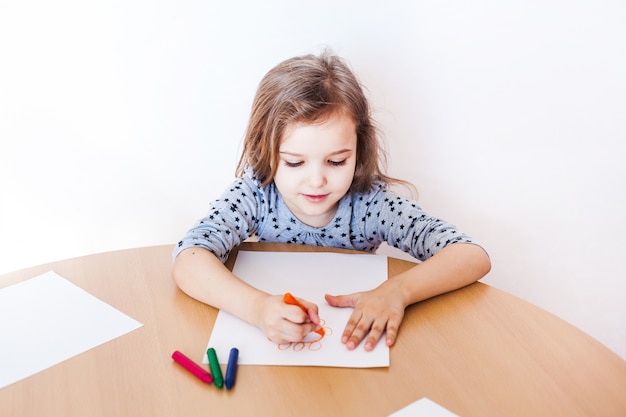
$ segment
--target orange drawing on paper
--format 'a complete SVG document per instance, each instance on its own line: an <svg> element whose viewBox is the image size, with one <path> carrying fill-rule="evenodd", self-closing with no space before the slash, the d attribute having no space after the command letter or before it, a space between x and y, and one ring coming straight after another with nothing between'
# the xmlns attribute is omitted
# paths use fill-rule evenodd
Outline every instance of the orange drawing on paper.
<svg viewBox="0 0 626 417"><path fill-rule="evenodd" d="M292 349L297 352L297 351L301 351L307 348L311 351L317 351L321 349L322 345L321 340L327 335L332 335L332 329L325 326L326 322L322 319L320 321L320 329L316 330L305 337L302 341L298 342L290 342L277 345L278 350L287 350Z"/></svg>

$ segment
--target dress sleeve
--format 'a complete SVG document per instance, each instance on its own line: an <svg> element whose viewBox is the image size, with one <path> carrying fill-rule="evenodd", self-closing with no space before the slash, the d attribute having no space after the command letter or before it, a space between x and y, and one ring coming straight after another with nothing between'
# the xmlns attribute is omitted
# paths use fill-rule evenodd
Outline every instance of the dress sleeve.
<svg viewBox="0 0 626 417"><path fill-rule="evenodd" d="M220 198L212 202L208 213L191 228L176 245L173 255L174 259L183 250L193 247L202 247L208 249L224 263L233 249L250 236L255 233L260 217L259 212L262 199L262 192L250 178L244 177L234 181L230 188L224 192Z"/></svg>
<svg viewBox="0 0 626 417"><path fill-rule="evenodd" d="M379 206L375 224L370 223L369 227L376 227L376 232L390 245L410 254L421 261L426 260L448 245L458 243L474 243L473 239L456 228L456 226L440 218L431 215L426 212L414 201L399 196L391 191L382 189L377 197Z"/></svg>

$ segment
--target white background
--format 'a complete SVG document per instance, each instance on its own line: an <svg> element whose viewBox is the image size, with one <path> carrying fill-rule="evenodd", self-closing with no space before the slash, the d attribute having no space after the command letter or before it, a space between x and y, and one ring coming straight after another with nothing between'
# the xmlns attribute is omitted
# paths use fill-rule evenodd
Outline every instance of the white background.
<svg viewBox="0 0 626 417"><path fill-rule="evenodd" d="M262 75L281 60L329 46L348 60L366 85L390 155L390 173L415 183L422 207L453 222L483 243L490 253L494 267L485 282L537 304L586 331L626 359L625 249L626 177L623 145L626 135L626 3L620 0L415 1L200 1L184 0L140 1L1 1L0 13L0 273L58 259L123 248L175 243L232 179L254 91Z"/></svg>

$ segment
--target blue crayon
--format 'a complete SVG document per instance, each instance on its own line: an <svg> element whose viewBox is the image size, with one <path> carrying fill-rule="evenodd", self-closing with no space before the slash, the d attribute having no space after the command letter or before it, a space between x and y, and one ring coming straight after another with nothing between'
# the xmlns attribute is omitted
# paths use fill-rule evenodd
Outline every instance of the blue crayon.
<svg viewBox="0 0 626 417"><path fill-rule="evenodd" d="M238 354L239 352L237 348L232 348L230 351L229 358L227 366L225 378L225 382L226 388L230 390L234 386L237 369Z"/></svg>

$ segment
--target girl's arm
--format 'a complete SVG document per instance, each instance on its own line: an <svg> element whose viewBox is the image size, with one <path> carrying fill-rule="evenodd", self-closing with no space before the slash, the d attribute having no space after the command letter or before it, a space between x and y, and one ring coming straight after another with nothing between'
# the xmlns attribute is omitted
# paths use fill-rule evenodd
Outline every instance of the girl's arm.
<svg viewBox="0 0 626 417"><path fill-rule="evenodd" d="M355 348L365 338L365 350L371 351L386 330L386 344L391 347L395 342L406 307L422 300L466 286L478 280L488 273L491 267L490 259L484 250L478 245L457 243L447 246L430 258L410 269L386 281L374 290L338 296L326 295L326 301L331 305L337 307L355 307L343 333L342 340L350 350Z"/></svg>
<svg viewBox="0 0 626 417"><path fill-rule="evenodd" d="M237 277L229 271L215 255L208 250L200 247L194 247L182 251L174 260L172 275L175 282L181 290L193 298L219 309L226 311L247 322L260 328L269 339L277 343L300 341L308 334L316 329L319 319L317 307L313 304L302 301L308 311L307 315L298 307L283 303L281 295L270 295L251 286Z"/></svg>

